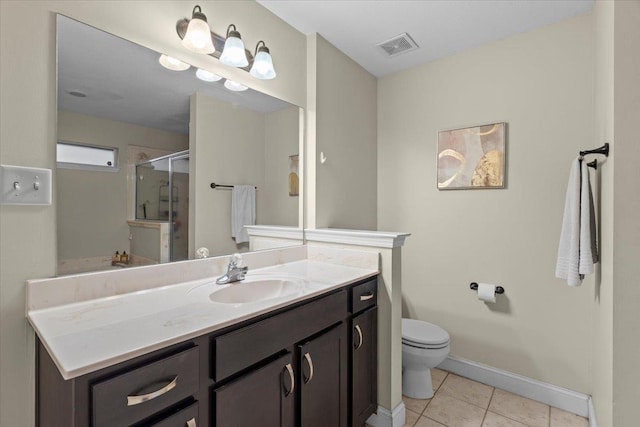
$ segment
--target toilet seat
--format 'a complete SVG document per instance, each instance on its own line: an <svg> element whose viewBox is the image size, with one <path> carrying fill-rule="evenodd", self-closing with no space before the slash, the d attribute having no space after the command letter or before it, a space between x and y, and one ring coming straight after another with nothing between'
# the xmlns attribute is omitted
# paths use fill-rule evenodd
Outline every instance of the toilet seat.
<svg viewBox="0 0 640 427"><path fill-rule="evenodd" d="M413 319L406 319L402 318L402 343L415 348L434 349L438 349L443 348L449 345L450 337L446 331L438 326L427 322Z"/></svg>

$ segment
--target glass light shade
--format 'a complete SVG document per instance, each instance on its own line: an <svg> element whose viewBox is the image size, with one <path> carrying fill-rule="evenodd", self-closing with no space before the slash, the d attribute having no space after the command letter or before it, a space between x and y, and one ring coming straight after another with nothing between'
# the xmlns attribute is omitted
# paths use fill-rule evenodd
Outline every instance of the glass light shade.
<svg viewBox="0 0 640 427"><path fill-rule="evenodd" d="M206 21L198 18L192 18L188 25L186 33L182 41L184 47L196 53L210 54L216 51L212 41L210 29Z"/></svg>
<svg viewBox="0 0 640 427"><path fill-rule="evenodd" d="M224 86L228 89L232 91L244 91L248 89L248 87L244 85L231 80L226 80L224 84Z"/></svg>
<svg viewBox="0 0 640 427"><path fill-rule="evenodd" d="M159 63L166 68L170 70L177 71L183 71L189 69L190 65L175 58L162 54L159 59Z"/></svg>
<svg viewBox="0 0 640 427"><path fill-rule="evenodd" d="M276 73L274 69L271 56L268 52L262 50L257 53L250 71L251 75L259 79L272 79L276 77Z"/></svg>
<svg viewBox="0 0 640 427"><path fill-rule="evenodd" d="M196 70L196 75L200 80L208 82L213 82L218 81L222 79L222 77L214 73L201 69Z"/></svg>
<svg viewBox="0 0 640 427"><path fill-rule="evenodd" d="M226 39L223 51L220 58L221 62L227 65L235 67L245 67L249 64L246 56L244 44L240 38L235 36L231 36Z"/></svg>

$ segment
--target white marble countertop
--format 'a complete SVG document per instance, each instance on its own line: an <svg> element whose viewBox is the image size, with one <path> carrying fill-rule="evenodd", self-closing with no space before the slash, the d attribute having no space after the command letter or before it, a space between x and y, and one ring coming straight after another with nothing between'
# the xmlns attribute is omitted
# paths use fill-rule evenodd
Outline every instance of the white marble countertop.
<svg viewBox="0 0 640 427"><path fill-rule="evenodd" d="M258 277L291 278L303 283L293 294L266 300L241 304L216 303L210 300L209 295L230 286L242 286L242 284L216 285L214 276L172 285L161 286L43 308L28 307L27 317L65 379L71 379L162 348L217 330L270 311L311 298L377 274L377 255L365 263L359 262L357 266L341 265L335 260L343 258L334 254L314 253L303 259L250 270L246 279ZM350 252L352 257L359 252Z"/></svg>

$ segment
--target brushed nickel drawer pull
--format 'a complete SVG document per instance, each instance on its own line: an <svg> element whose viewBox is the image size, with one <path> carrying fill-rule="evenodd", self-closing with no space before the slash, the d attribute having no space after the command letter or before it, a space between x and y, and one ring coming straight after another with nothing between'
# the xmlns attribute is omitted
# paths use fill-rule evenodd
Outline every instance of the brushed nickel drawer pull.
<svg viewBox="0 0 640 427"><path fill-rule="evenodd" d="M139 395L131 395L127 396L127 406L132 406L143 403L150 400L154 399L168 392L174 388L177 384L178 375L175 378L163 387L153 392L147 394Z"/></svg>
<svg viewBox="0 0 640 427"><path fill-rule="evenodd" d="M374 293L372 292L371 292L367 295L361 295L360 297L360 301L366 301L371 299L374 297Z"/></svg>
<svg viewBox="0 0 640 427"><path fill-rule="evenodd" d="M314 370L313 363L310 354L308 352L304 354L304 357L310 369L310 373L309 377L304 379L304 382L305 384L309 382L313 378L314 374Z"/></svg>
<svg viewBox="0 0 640 427"><path fill-rule="evenodd" d="M285 386L284 383L284 375L283 378L283 388L285 392L285 397L290 395L294 391L295 387L295 378L291 363L287 363L289 364L286 364L285 368L289 376L291 384L291 388L287 391Z"/></svg>
<svg viewBox="0 0 640 427"><path fill-rule="evenodd" d="M196 421L195 418L191 418L191 419L187 421L186 426L187 427L197 427Z"/></svg>
<svg viewBox="0 0 640 427"><path fill-rule="evenodd" d="M362 346L363 342L363 337L361 329L359 325L355 325L355 329L358 334L359 340L357 344L355 346L355 350L359 349Z"/></svg>

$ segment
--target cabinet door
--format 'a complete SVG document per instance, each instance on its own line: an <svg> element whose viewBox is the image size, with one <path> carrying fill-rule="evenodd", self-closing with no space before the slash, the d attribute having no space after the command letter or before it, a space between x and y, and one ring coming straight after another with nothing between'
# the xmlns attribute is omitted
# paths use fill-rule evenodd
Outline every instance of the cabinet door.
<svg viewBox="0 0 640 427"><path fill-rule="evenodd" d="M344 324L340 324L325 333L298 345L298 365L301 371L300 378L300 425L306 427L338 427L346 425L347 417L347 379L348 347Z"/></svg>
<svg viewBox="0 0 640 427"><path fill-rule="evenodd" d="M226 385L214 391L214 409L215 427L295 427L295 389L296 383L291 352L260 368L246 374Z"/></svg>
<svg viewBox="0 0 640 427"><path fill-rule="evenodd" d="M357 427L363 426L367 418L375 411L377 403L377 306L353 318L352 323L352 391L351 395L352 413L352 426Z"/></svg>

